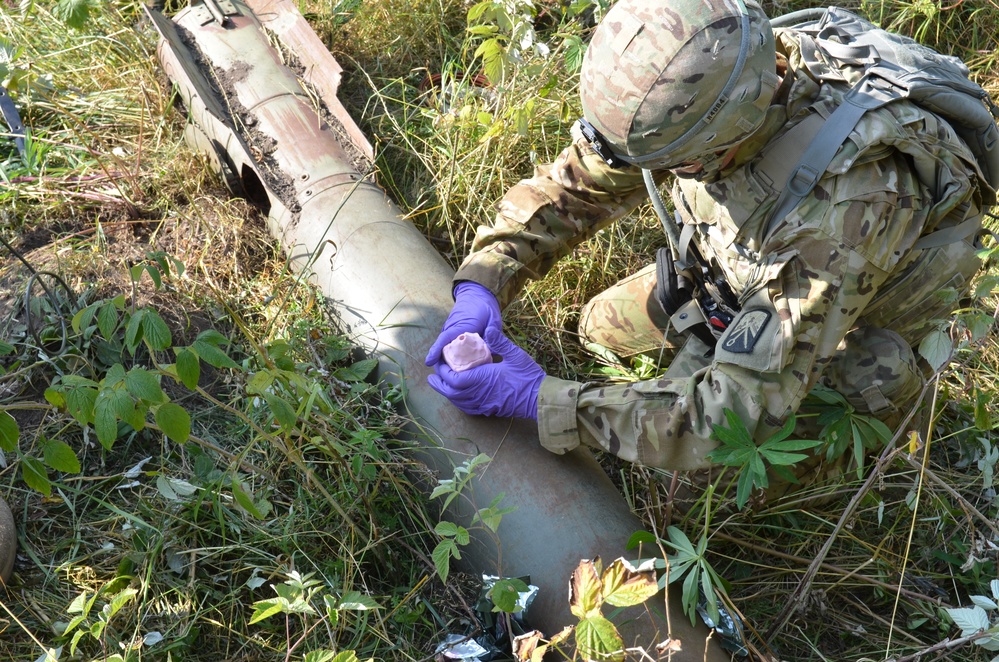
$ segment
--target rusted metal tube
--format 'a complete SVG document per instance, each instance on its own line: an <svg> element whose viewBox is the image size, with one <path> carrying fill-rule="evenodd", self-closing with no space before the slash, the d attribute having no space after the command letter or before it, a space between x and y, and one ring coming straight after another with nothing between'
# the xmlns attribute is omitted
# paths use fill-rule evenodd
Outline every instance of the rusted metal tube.
<svg viewBox="0 0 999 662"><path fill-rule="evenodd" d="M187 138L210 156L229 181L267 208L270 228L298 269L303 269L332 302L345 332L379 359L381 380L404 388L404 405L421 439L430 439L426 454L430 466L448 478L454 466L483 452L493 459L471 484L470 501L448 517L468 526L471 514L504 493L502 504L517 509L503 517L497 537L473 533L473 542L463 550L463 567L471 572L529 577L541 589L531 608L532 622L550 636L574 621L567 600L567 581L582 558L627 556L626 540L643 526L589 452L580 450L558 457L540 448L534 423L467 417L427 386L423 358L451 307L451 268L369 177L361 175L370 159L370 147L334 97L339 67L288 0L250 0L253 10L236 1L224 28L199 4L184 10L171 21L151 10L150 15L161 36L159 57L190 115ZM691 627L676 598L669 603L669 627L662 599L615 618L628 644L650 649L670 635L682 641L683 651L672 660L729 660L704 626ZM266 28L297 56L298 76L267 41ZM317 82L325 71L334 75Z"/></svg>

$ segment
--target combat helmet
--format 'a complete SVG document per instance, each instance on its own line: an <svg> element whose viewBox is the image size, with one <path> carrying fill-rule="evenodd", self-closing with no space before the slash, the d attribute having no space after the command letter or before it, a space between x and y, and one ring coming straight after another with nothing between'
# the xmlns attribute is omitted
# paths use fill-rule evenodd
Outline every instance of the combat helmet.
<svg viewBox="0 0 999 662"><path fill-rule="evenodd" d="M717 153L739 142L761 126L778 82L773 31L763 9L752 0L621 0L612 7L596 29L585 56L581 72L580 91L583 113L582 130L605 159L650 168L667 168Z"/></svg>

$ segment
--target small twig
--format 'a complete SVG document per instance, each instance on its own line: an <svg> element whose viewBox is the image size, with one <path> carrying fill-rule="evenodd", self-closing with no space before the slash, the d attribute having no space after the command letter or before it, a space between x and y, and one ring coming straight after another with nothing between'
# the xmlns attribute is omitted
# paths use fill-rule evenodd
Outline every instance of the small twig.
<svg viewBox="0 0 999 662"><path fill-rule="evenodd" d="M924 469L921 464L912 458L907 458L907 462L913 467L925 473L926 477L937 485L958 501L961 506L969 511L979 519L999 538L999 527L991 520L982 513L957 491L938 476L928 467Z"/></svg>
<svg viewBox="0 0 999 662"><path fill-rule="evenodd" d="M899 658L891 658L885 662L911 662L919 659L929 654L952 650L972 642L982 637L984 633L984 629L973 634L953 639L947 639L916 653Z"/></svg>

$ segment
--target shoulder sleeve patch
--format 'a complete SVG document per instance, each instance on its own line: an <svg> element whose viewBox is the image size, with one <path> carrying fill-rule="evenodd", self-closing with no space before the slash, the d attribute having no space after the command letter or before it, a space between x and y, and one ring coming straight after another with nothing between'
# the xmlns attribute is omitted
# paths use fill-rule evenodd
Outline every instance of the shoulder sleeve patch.
<svg viewBox="0 0 999 662"><path fill-rule="evenodd" d="M742 354L751 353L764 332L772 315L771 311L763 309L745 310L735 318L720 340L721 347L728 352Z"/></svg>

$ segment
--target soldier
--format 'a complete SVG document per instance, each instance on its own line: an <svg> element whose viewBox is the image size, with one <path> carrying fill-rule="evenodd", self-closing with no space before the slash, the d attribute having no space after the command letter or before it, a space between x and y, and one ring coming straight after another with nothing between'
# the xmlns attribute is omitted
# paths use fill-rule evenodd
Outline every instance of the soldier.
<svg viewBox="0 0 999 662"><path fill-rule="evenodd" d="M927 249L916 242L943 227L978 218L995 193L977 174L973 156L947 122L909 102L899 101L864 115L811 192L783 218L767 223L781 185L788 144L779 139L811 116L828 117L845 89L812 78L802 63L814 50L806 34L773 27L754 0L655 2L651 0L619 0L595 31L581 70L580 92L584 118L574 129L575 141L553 162L506 192L491 227L479 227L470 255L455 275L455 305L426 361L436 369L429 383L467 414L537 418L541 445L560 454L581 444L603 449L630 461L673 470L708 469L713 425L724 424L726 408L738 415L759 443L776 433L819 383L842 394L859 411L896 426L927 379L912 349L951 308L934 293L946 286L964 288L979 265L966 238ZM670 194L683 230L671 257L629 276L588 303L581 312L580 337L626 358L643 353L666 359L664 377L627 384L580 383L546 375L534 360L501 333L501 312L530 278L538 278L573 247L648 199L643 169L659 184L674 175ZM501 361L455 373L442 359L442 347L467 330L480 333ZM660 302L677 298L670 263L687 261L703 276L690 306L670 318ZM702 322L683 329L687 312ZM818 456L808 470L818 476Z"/></svg>

